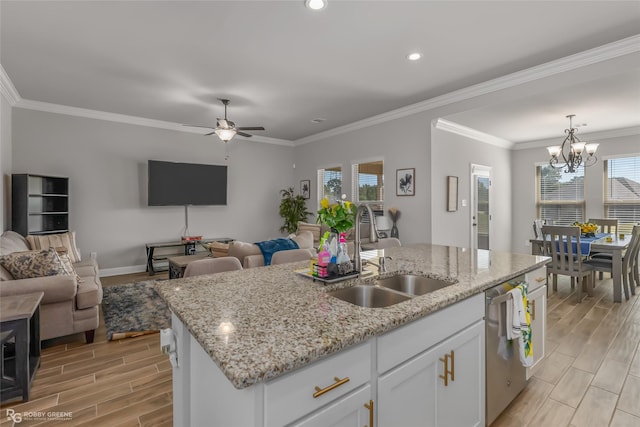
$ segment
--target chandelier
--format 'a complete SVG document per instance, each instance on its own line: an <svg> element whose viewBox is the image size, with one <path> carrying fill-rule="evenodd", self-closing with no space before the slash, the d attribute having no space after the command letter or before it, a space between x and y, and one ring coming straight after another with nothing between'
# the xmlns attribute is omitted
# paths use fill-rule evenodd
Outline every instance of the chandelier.
<svg viewBox="0 0 640 427"><path fill-rule="evenodd" d="M557 168L565 167L564 173L575 173L576 169L583 164L587 167L591 166L597 162L597 158L595 155L599 143L586 143L579 140L575 133L578 130L572 127L572 120L575 115L568 115L565 117L569 118L570 124L569 129L563 130L567 135L563 141L561 146L554 146L546 147L551 157L549 163L552 167ZM561 155L563 163L558 164ZM587 156L583 158L583 154L586 150Z"/></svg>

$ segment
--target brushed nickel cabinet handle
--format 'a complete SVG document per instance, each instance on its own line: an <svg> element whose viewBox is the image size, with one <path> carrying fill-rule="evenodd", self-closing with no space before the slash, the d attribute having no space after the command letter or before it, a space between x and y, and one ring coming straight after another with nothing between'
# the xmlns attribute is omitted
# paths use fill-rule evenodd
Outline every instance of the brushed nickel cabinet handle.
<svg viewBox="0 0 640 427"><path fill-rule="evenodd" d="M334 377L334 381L336 382L324 388L320 388L319 386L315 386L316 391L313 395L314 399L350 381L349 377L345 377L344 379L339 379L338 377Z"/></svg>

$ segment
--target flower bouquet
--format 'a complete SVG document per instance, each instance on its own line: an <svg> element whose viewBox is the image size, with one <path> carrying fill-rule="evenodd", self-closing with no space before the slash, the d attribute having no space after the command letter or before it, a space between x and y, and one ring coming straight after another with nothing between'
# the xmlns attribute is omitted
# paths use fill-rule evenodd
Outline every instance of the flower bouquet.
<svg viewBox="0 0 640 427"><path fill-rule="evenodd" d="M581 230L582 235L585 237L595 237L595 233L598 229L598 225L593 223L585 223L575 222L574 221L573 226L579 226Z"/></svg>
<svg viewBox="0 0 640 427"><path fill-rule="evenodd" d="M338 201L332 205L326 197L321 200L321 208L318 212L317 223L323 223L340 233L343 233L352 228L355 220L355 211L353 203L347 200L346 199L346 195L342 195L342 200Z"/></svg>

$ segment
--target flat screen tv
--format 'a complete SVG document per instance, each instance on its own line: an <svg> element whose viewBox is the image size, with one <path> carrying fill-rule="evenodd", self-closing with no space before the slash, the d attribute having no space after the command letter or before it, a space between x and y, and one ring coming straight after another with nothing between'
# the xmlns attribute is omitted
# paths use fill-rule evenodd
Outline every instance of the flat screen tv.
<svg viewBox="0 0 640 427"><path fill-rule="evenodd" d="M217 205L227 205L227 166L219 165L196 164L149 160L148 165L148 206L155 206Z"/></svg>

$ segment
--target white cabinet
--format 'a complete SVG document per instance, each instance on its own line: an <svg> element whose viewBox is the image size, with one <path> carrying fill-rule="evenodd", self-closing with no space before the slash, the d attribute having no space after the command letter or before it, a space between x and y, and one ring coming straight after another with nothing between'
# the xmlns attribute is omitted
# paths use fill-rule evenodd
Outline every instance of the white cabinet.
<svg viewBox="0 0 640 427"><path fill-rule="evenodd" d="M398 367L381 376L378 382L378 426L484 426L484 321L479 321L474 324Z"/></svg>
<svg viewBox="0 0 640 427"><path fill-rule="evenodd" d="M542 286L529 293L529 302L531 310L531 321L532 341L534 362L532 366L527 369L527 380L531 375L531 371L535 365L539 363L545 356L545 341L546 319L546 296L547 288L546 286Z"/></svg>
<svg viewBox="0 0 640 427"><path fill-rule="evenodd" d="M374 403L372 399L372 392L370 384L365 387L342 398L333 403L327 405L313 415L293 425L299 427L372 427L372 422L374 415Z"/></svg>

